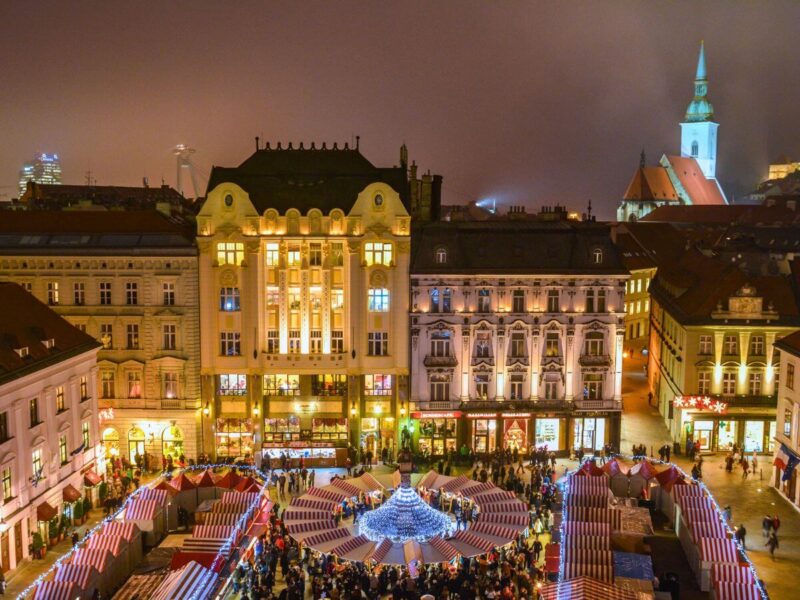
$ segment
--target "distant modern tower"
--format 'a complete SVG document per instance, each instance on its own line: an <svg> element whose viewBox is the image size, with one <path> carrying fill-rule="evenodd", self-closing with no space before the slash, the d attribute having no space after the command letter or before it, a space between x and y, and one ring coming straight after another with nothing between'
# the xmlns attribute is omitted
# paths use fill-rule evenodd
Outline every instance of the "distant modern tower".
<svg viewBox="0 0 800 600"><path fill-rule="evenodd" d="M194 199L199 197L194 166L191 160L191 156L197 151L183 144L179 144L174 148L173 153L175 154L177 162L177 183L176 187L177 191L185 197L186 195L184 191L182 180L182 174L184 170L188 170L190 175L194 193Z"/></svg>
<svg viewBox="0 0 800 600"><path fill-rule="evenodd" d="M716 179L717 139L717 129L719 125L713 120L714 116L713 107L707 97L708 81L703 41L701 43L694 86L694 96L687 109L684 122L681 123L681 156L695 158L703 173L708 179Z"/></svg>
<svg viewBox="0 0 800 600"><path fill-rule="evenodd" d="M20 197L25 193L28 181L44 184L61 184L61 168L59 158L56 154L49 155L44 153L40 153L35 155L32 161L24 164L20 172L19 179L19 195Z"/></svg>

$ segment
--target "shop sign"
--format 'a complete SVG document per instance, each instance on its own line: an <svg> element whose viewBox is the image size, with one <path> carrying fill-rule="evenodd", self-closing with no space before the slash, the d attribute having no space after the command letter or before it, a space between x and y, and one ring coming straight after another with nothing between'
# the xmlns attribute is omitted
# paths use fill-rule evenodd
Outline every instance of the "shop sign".
<svg viewBox="0 0 800 600"><path fill-rule="evenodd" d="M278 449L284 448L293 449L299 449L312 447L319 448L333 448L334 444L331 442L324 442L288 441L283 442L262 442L262 448L269 449L277 448Z"/></svg>
<svg viewBox="0 0 800 600"><path fill-rule="evenodd" d="M493 419L497 417L497 413L468 413L466 416L471 419Z"/></svg>
<svg viewBox="0 0 800 600"><path fill-rule="evenodd" d="M511 418L529 418L531 417L531 413L502 413L501 415L502 417Z"/></svg>
<svg viewBox="0 0 800 600"><path fill-rule="evenodd" d="M679 408L685 408L703 411L713 412L719 414L723 414L727 412L728 404L724 402L714 399L708 396L676 396L673 402L674 407Z"/></svg>
<svg viewBox="0 0 800 600"><path fill-rule="evenodd" d="M462 413L460 411L444 412L424 412L419 411L411 413L411 418L456 418L460 417Z"/></svg>

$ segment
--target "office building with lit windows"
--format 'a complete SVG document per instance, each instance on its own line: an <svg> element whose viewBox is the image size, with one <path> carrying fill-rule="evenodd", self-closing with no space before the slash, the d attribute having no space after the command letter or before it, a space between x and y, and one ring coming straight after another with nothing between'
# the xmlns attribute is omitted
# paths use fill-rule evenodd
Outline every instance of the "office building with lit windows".
<svg viewBox="0 0 800 600"><path fill-rule="evenodd" d="M411 411L404 425L411 435L415 451L440 457L465 445L480 454L514 447L521 451L543 446L563 454L577 447L594 452L609 444L619 447L625 286L629 276L604 224L563 221L549 223L513 219L482 222L432 223L415 228L412 238L411 283Z"/></svg>
<svg viewBox="0 0 800 600"><path fill-rule="evenodd" d="M416 179L416 167L408 165L404 147L400 167L376 168L356 148L329 146L270 147L268 143L236 168L213 168L206 198L197 218L200 279L201 321L202 400L209 413L217 458L242 457L262 451L275 458L287 453L296 465L302 456L308 465L344 464L349 446L371 451L377 459L383 449L395 453L399 437L397 421L407 411L408 365L408 270L412 211L430 214L438 204L439 180L429 175Z"/></svg>
<svg viewBox="0 0 800 600"><path fill-rule="evenodd" d="M201 445L199 399L199 313L196 251L192 229L155 211L61 211L29 210L4 212L0 221L0 281L14 281L80 329L102 343L94 373L104 453L109 457L124 456L133 462L137 454L148 454L153 468L160 468L163 455L196 457Z"/></svg>
<svg viewBox="0 0 800 600"><path fill-rule="evenodd" d="M35 155L32 161L24 164L19 174L19 197L21 198L26 191L29 182L33 182L43 184L61 184L61 167L58 155L52 154L41 153Z"/></svg>

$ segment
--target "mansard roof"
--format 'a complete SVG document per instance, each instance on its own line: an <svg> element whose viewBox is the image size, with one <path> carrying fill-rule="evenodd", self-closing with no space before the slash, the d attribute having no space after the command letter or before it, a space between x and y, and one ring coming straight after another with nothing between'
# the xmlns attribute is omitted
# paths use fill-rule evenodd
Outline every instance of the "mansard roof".
<svg viewBox="0 0 800 600"><path fill-rule="evenodd" d="M386 168L376 167L355 148L322 145L321 149L314 144L304 147L302 143L297 147L267 146L258 150L237 167L213 167L206 194L222 183L229 182L237 184L249 194L251 201L260 214L271 208L283 214L290 208L296 208L304 214L311 208L319 208L325 214L337 208L347 213L355 202L359 193L370 184L380 182L390 185L400 196L407 210L410 210L409 187L405 168L396 166Z"/></svg>

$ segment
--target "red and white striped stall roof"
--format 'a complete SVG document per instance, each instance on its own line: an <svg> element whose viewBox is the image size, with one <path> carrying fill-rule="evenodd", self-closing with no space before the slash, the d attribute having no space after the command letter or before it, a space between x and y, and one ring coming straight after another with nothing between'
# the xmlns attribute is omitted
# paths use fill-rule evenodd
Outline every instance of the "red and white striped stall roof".
<svg viewBox="0 0 800 600"><path fill-rule="evenodd" d="M516 494L513 492L498 490L494 491L482 492L473 496L473 499L478 506L482 506L485 504L489 504L517 499Z"/></svg>
<svg viewBox="0 0 800 600"><path fill-rule="evenodd" d="M714 564L712 567L712 579L715 581L727 581L737 583L755 583L753 573L749 567L736 564Z"/></svg>
<svg viewBox="0 0 800 600"><path fill-rule="evenodd" d="M454 492L460 488L465 487L471 480L467 477L463 475L456 477L441 486L445 491L450 492Z"/></svg>
<svg viewBox="0 0 800 600"><path fill-rule="evenodd" d="M306 495L317 497L331 502L338 503L349 495L341 489L325 489L314 487L312 487L307 490Z"/></svg>
<svg viewBox="0 0 800 600"><path fill-rule="evenodd" d="M515 529L496 524L489 523L482 521L470 527L470 531L476 534L483 534L494 537L507 539L509 541L513 540L516 536L518 532Z"/></svg>
<svg viewBox="0 0 800 600"><path fill-rule="evenodd" d="M326 520L330 520L332 517L332 511L320 511L301 509L288 508L282 513L281 517L284 523L288 523L292 521Z"/></svg>
<svg viewBox="0 0 800 600"><path fill-rule="evenodd" d="M305 498L301 497L295 497L290 503L289 507L308 508L318 510L323 510L332 511L336 502L320 499Z"/></svg>
<svg viewBox="0 0 800 600"><path fill-rule="evenodd" d="M365 472L358 479L363 486L368 490L372 491L376 491L384 489L384 487L371 473Z"/></svg>
<svg viewBox="0 0 800 600"><path fill-rule="evenodd" d="M98 576L98 572L92 565L62 564L58 568L55 574L54 581L61 582L73 582L82 589L86 590L94 578Z"/></svg>
<svg viewBox="0 0 800 600"><path fill-rule="evenodd" d="M449 561L456 557L458 554L457 550L450 544L439 536L435 536L427 541L432 547L443 555L445 560Z"/></svg>
<svg viewBox="0 0 800 600"><path fill-rule="evenodd" d="M727 531L724 525L718 521L694 521L690 523L690 529L694 540L697 540L701 538L716 538L723 539L727 538Z"/></svg>
<svg viewBox="0 0 800 600"><path fill-rule="evenodd" d="M440 476L434 471L429 471L423 478L418 485L421 487L430 488L431 486L436 480Z"/></svg>
<svg viewBox="0 0 800 600"><path fill-rule="evenodd" d="M603 508L571 507L568 511L566 517L568 521L607 523L611 525L612 531L619 531L621 524L621 511L613 509Z"/></svg>
<svg viewBox="0 0 800 600"><path fill-rule="evenodd" d="M92 566L100 572L104 572L110 565L113 561L113 557L108 550L96 548L92 549L88 548L81 548L73 553L71 563L78 565L88 565Z"/></svg>
<svg viewBox="0 0 800 600"><path fill-rule="evenodd" d="M580 493L586 490L603 490L607 491L609 489L608 480L606 477L571 477L569 484L569 493Z"/></svg>
<svg viewBox="0 0 800 600"><path fill-rule="evenodd" d="M44 581L37 586L35 596L35 600L73 600L81 595L78 587L74 582Z"/></svg>
<svg viewBox="0 0 800 600"><path fill-rule="evenodd" d="M137 499L129 503L124 512L124 518L126 521L147 520L154 520L161 509L159 502L152 499Z"/></svg>
<svg viewBox="0 0 800 600"><path fill-rule="evenodd" d="M564 566L564 576L567 581L574 578L586 576L600 581L609 582L613 581L613 564L577 563L579 562L567 562ZM562 561L564 560L562 555Z"/></svg>
<svg viewBox="0 0 800 600"><path fill-rule="evenodd" d="M705 492L700 486L696 485L682 485L678 486L674 486L672 490L673 497L677 500L677 499L682 498L689 496L706 496Z"/></svg>
<svg viewBox="0 0 800 600"><path fill-rule="evenodd" d="M579 577L569 581L547 584L540 589L539 593L543 600L637 600L638 596L637 592L620 588L585 577Z"/></svg>
<svg viewBox="0 0 800 600"><path fill-rule="evenodd" d="M482 504L480 508L483 515L485 513L528 512L528 507L526 503L518 500L510 501L498 502L487 504Z"/></svg>
<svg viewBox="0 0 800 600"><path fill-rule="evenodd" d="M325 531L307 538L303 541L306 545L312 547L316 545L344 538L352 534L345 528L338 528L331 530Z"/></svg>
<svg viewBox="0 0 800 600"><path fill-rule="evenodd" d="M133 523L124 523L120 521L110 521L104 525L101 531L102 534L115 535L121 536L128 542L132 541L139 533L139 528Z"/></svg>
<svg viewBox="0 0 800 600"><path fill-rule="evenodd" d="M204 517L203 525L219 525L236 526L238 523L241 516L233 513L207 513Z"/></svg>
<svg viewBox="0 0 800 600"><path fill-rule="evenodd" d="M479 522L502 524L509 525L527 527L529 520L528 514L524 513L492 513L486 514L480 513Z"/></svg>
<svg viewBox="0 0 800 600"><path fill-rule="evenodd" d="M369 539L362 535L353 536L331 549L330 552L338 556L342 556L358 548L366 543L370 543Z"/></svg>
<svg viewBox="0 0 800 600"><path fill-rule="evenodd" d="M761 600L761 595L757 586L753 583L739 583L727 581L714 582L715 600Z"/></svg>
<svg viewBox="0 0 800 600"><path fill-rule="evenodd" d="M713 504L708 496L685 496L687 497L682 497L677 500L678 505L680 506L682 510L713 510Z"/></svg>
<svg viewBox="0 0 800 600"><path fill-rule="evenodd" d="M327 489L333 488L341 490L345 493L350 497L356 497L361 494L362 490L356 486L340 478L336 478L331 481L329 486L327 486Z"/></svg>
<svg viewBox="0 0 800 600"><path fill-rule="evenodd" d="M561 524L562 532L571 536L600 536L611 537L611 527L608 523L590 522L584 522L571 521Z"/></svg>
<svg viewBox="0 0 800 600"><path fill-rule="evenodd" d="M710 506L705 508L682 508L681 513L682 519L689 523L696 522L714 521L713 520L719 521L717 514Z"/></svg>
<svg viewBox="0 0 800 600"><path fill-rule="evenodd" d="M259 496L259 492L246 492L230 491L231 490L223 492L220 503L226 504L227 503L242 503L253 504Z"/></svg>
<svg viewBox="0 0 800 600"><path fill-rule="evenodd" d="M195 562L191 561L179 569L170 573L153 594L150 600L171 600L182 599L203 600L211 595L216 584L217 574Z"/></svg>
<svg viewBox="0 0 800 600"><path fill-rule="evenodd" d="M220 553L226 556L230 556L232 543L230 541L222 539L200 538L194 537L184 538L182 549L187 552L202 552L215 554Z"/></svg>
<svg viewBox="0 0 800 600"><path fill-rule="evenodd" d="M193 537L215 539L229 539L235 532L238 533L237 529L233 526L215 525L197 525L193 528L192 535Z"/></svg>
<svg viewBox="0 0 800 600"><path fill-rule="evenodd" d="M470 484L465 486L460 490L462 494L466 497L470 498L477 494L489 491L496 487L494 484L488 481L486 482L476 482L474 481Z"/></svg>
<svg viewBox="0 0 800 600"><path fill-rule="evenodd" d="M699 550L700 559L703 561L719 563L738 563L738 554L736 545L732 540L713 538L699 538L697 543Z"/></svg>
<svg viewBox="0 0 800 600"><path fill-rule="evenodd" d="M369 558L377 563L381 563L391 549L393 545L391 541L387 539L385 539L378 544L373 552Z"/></svg>
<svg viewBox="0 0 800 600"><path fill-rule="evenodd" d="M561 546L561 559L566 564L572 563L585 564L591 564L608 565L613 567L613 554L610 549L600 550L592 548L587 548L583 547L579 548L570 546Z"/></svg>
<svg viewBox="0 0 800 600"><path fill-rule="evenodd" d="M108 535L100 533L90 536L87 542L86 547L90 549L104 549L110 551L114 557L119 556L127 546L127 543L123 537L118 535Z"/></svg>
<svg viewBox="0 0 800 600"><path fill-rule="evenodd" d="M566 506L571 507L604 508L608 507L609 501L607 494L573 494L571 493L566 496L565 502Z"/></svg>
<svg viewBox="0 0 800 600"><path fill-rule="evenodd" d="M460 541L472 546L485 552L492 550L496 545L496 544L492 542L473 534L469 531L459 530L452 539Z"/></svg>
<svg viewBox="0 0 800 600"><path fill-rule="evenodd" d="M584 535L567 535L562 538L562 546L564 547L588 549L603 550L609 550L611 547L610 540L610 536Z"/></svg>
<svg viewBox="0 0 800 600"><path fill-rule="evenodd" d="M238 501L236 502L227 502L229 503L216 502L212 507L211 513L237 514L242 515L250 510L250 503L243 501Z"/></svg>
<svg viewBox="0 0 800 600"><path fill-rule="evenodd" d="M168 492L162 489L148 488L142 488L136 498L140 500L154 500L161 504L166 504L168 497Z"/></svg>
<svg viewBox="0 0 800 600"><path fill-rule="evenodd" d="M334 529L338 527L335 521L329 518L326 520L298 522L288 523L287 528L291 535L299 534L324 530Z"/></svg>

